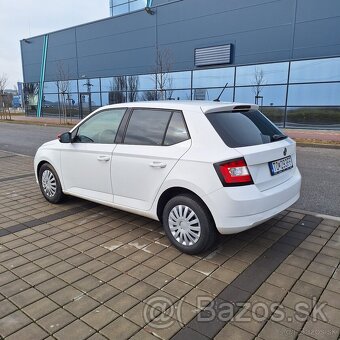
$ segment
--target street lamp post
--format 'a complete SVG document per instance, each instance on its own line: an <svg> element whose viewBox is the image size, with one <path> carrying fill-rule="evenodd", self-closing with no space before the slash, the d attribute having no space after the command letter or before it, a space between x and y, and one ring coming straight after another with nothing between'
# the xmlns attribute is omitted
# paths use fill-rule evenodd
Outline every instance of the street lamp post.
<svg viewBox="0 0 340 340"><path fill-rule="evenodd" d="M90 93L91 93L91 86L92 88L93 84L91 84L89 79L86 80L88 81L84 84L83 85L83 86L87 86L87 92Z"/></svg>
<svg viewBox="0 0 340 340"><path fill-rule="evenodd" d="M90 79L87 79L86 83L82 85L87 87L87 91L89 98L89 112L93 111L92 110L92 106L91 93L91 87L95 86L92 83L91 85ZM82 114L81 114L82 116L84 115Z"/></svg>
<svg viewBox="0 0 340 340"><path fill-rule="evenodd" d="M70 96L70 95L68 92L67 95L66 101L68 102L68 106L70 110L70 118L72 124L72 114L71 103L73 100Z"/></svg>
<svg viewBox="0 0 340 340"><path fill-rule="evenodd" d="M255 95L255 104L259 105L261 108L263 105L263 96L261 96L257 95L256 97Z"/></svg>

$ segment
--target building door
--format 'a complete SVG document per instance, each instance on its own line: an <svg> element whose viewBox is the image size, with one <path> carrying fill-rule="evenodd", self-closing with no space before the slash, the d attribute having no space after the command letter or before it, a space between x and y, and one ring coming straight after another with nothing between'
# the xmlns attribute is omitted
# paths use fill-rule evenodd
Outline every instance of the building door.
<svg viewBox="0 0 340 340"><path fill-rule="evenodd" d="M80 117L81 119L85 117L92 112L92 106L91 97L91 93L89 92L83 92L79 94L80 98L79 99L80 107L79 105L80 113Z"/></svg>

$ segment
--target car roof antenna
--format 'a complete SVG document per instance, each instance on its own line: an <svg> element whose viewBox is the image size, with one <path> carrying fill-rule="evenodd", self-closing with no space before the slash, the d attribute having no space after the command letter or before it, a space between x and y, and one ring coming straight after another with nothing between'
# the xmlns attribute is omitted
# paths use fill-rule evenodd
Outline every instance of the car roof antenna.
<svg viewBox="0 0 340 340"><path fill-rule="evenodd" d="M220 102L220 99L225 90L228 85L228 82L227 82L219 95L214 101L215 102Z"/></svg>

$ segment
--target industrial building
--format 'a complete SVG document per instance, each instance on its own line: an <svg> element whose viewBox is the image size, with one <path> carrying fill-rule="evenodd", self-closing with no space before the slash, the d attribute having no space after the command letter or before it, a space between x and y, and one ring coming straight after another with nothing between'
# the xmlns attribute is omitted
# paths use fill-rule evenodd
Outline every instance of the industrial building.
<svg viewBox="0 0 340 340"><path fill-rule="evenodd" d="M21 40L22 61L24 78L24 97L26 114L39 116L64 114L76 117L84 117L95 108L112 103L142 100L214 100L226 86L220 100L258 103L265 114L280 126L340 129L340 37L338 33L340 25L340 2L336 0L156 0L110 0L110 17L101 20Z"/></svg>

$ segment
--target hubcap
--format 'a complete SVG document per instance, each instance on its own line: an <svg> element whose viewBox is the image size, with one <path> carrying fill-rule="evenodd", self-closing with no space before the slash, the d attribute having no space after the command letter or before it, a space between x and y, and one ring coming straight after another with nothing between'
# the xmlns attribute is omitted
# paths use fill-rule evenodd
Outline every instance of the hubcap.
<svg viewBox="0 0 340 340"><path fill-rule="evenodd" d="M187 206L183 205L178 205L173 208L170 212L168 221L170 230L172 234L176 241L183 245L187 246L191 246L195 244L199 240L201 233L201 229L200 222L196 214L192 209Z"/></svg>
<svg viewBox="0 0 340 340"><path fill-rule="evenodd" d="M57 183L55 178L53 174L50 170L45 170L42 175L42 186L43 190L46 195L47 196L51 198L52 197L55 195L57 188Z"/></svg>

